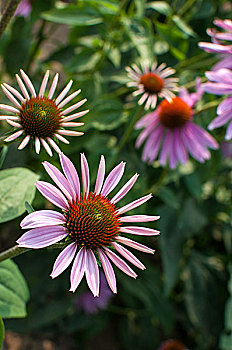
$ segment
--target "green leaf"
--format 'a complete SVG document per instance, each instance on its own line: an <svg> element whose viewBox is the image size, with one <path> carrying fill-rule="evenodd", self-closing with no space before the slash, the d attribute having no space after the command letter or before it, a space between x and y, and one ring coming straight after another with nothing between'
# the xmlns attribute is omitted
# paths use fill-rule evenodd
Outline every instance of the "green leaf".
<svg viewBox="0 0 232 350"><path fill-rule="evenodd" d="M171 14L172 11L170 6L167 2L163 1L154 1L149 3L145 6L148 8L150 8L162 14L167 16Z"/></svg>
<svg viewBox="0 0 232 350"><path fill-rule="evenodd" d="M201 198L202 193L201 180L198 174L196 172L191 174L184 176L184 181L189 191L192 196L198 199Z"/></svg>
<svg viewBox="0 0 232 350"><path fill-rule="evenodd" d="M177 26L180 30L188 36L196 37L196 34L192 29L183 19L176 15L175 14L172 18L173 21Z"/></svg>
<svg viewBox="0 0 232 350"><path fill-rule="evenodd" d="M23 168L11 168L11 169L0 170L0 222L5 222L13 219L21 215L26 210L25 205L25 200L30 204L32 203L35 193L36 188L34 183L38 180L39 176L31 171L27 169Z"/></svg>
<svg viewBox="0 0 232 350"><path fill-rule="evenodd" d="M5 331L4 326L3 320L2 319L0 315L0 348L1 348L3 340L4 340Z"/></svg>
<svg viewBox="0 0 232 350"><path fill-rule="evenodd" d="M86 5L84 6L88 5L86 4L96 6L101 13L104 14L114 14L118 12L119 8L119 2L116 0L117 1L101 0L79 0L80 4L82 2Z"/></svg>
<svg viewBox="0 0 232 350"><path fill-rule="evenodd" d="M3 318L18 318L26 316L26 303L29 298L29 293L27 285L25 280L23 276L17 266L12 260L7 260L0 263L0 313Z"/></svg>
<svg viewBox="0 0 232 350"><path fill-rule="evenodd" d="M101 23L102 23L103 19L101 17L97 17L97 13L88 13L88 12L76 7L76 6L71 7L71 6L66 7L68 8L58 9L54 9L50 11L42 13L41 17L46 20L52 22L70 25L77 26L88 26L95 25Z"/></svg>

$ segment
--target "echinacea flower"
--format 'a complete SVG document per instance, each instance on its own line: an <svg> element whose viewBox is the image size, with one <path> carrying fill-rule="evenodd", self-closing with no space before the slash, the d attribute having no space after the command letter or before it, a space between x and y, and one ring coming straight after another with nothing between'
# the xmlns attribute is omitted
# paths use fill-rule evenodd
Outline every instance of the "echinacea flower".
<svg viewBox="0 0 232 350"><path fill-rule="evenodd" d="M212 42L213 43L204 42L200 42L198 46L207 52L213 53L217 53L220 55L221 59L212 69L213 70L217 70L221 68L228 68L232 69L232 42L232 28L232 21L228 19L223 20L218 19L214 20L214 24L224 30L224 32L218 32L214 29L207 28L207 34L211 36Z"/></svg>
<svg viewBox="0 0 232 350"><path fill-rule="evenodd" d="M145 103L145 109L154 108L156 107L158 97L163 98L170 100L175 96L172 91L178 91L177 82L179 78L166 78L175 73L174 69L169 67L165 68L167 64L163 63L158 66L156 62L151 66L147 63L142 64L140 69L137 65L133 64L132 67L125 67L129 77L132 81L127 83L127 87L135 87L138 89L133 92L134 96L142 95L137 104L141 104Z"/></svg>
<svg viewBox="0 0 232 350"><path fill-rule="evenodd" d="M146 140L142 156L142 160L150 164L159 156L159 163L164 166L168 160L171 169L175 168L179 162L183 164L188 161L188 152L201 163L210 158L210 153L207 147L214 149L218 148L218 144L212 136L202 128L193 122L194 112L193 108L196 102L201 98L202 92L201 86L198 79L196 93L189 94L185 88L181 89L178 97L174 97L171 101L163 100L158 106L155 111L146 115L139 120L136 125L136 129L145 128L138 137L136 143L136 147L140 147L142 143Z"/></svg>
<svg viewBox="0 0 232 350"><path fill-rule="evenodd" d="M54 100L53 98L58 82L59 76L57 72L53 80L47 96L45 92L49 77L49 70L45 73L38 95L37 95L34 87L31 81L24 71L20 69L22 79L16 73L16 78L22 94L14 88L4 82L1 86L2 90L8 98L15 106L0 104L0 109L12 113L12 115L0 115L0 120L6 120L12 126L18 130L3 141L9 142L14 140L24 134L24 138L18 147L19 151L24 148L32 138L34 140L36 153L39 154L41 144L51 157L52 153L50 146L59 153L61 152L57 144L53 139L54 137L59 140L67 144L70 142L63 136L78 136L83 135L83 132L63 129L67 127L77 127L83 125L83 123L71 122L74 120L86 114L88 110L72 114L68 114L85 104L86 98L64 109L63 107L76 97L81 91L80 89L65 98L72 85L73 81L71 79L59 95Z"/></svg>
<svg viewBox="0 0 232 350"><path fill-rule="evenodd" d="M15 12L14 16L17 16L28 17L31 12L32 8L32 3L31 5L32 1L30 0L21 0L17 7L16 11Z"/></svg>
<svg viewBox="0 0 232 350"><path fill-rule="evenodd" d="M158 350L188 350L186 346L180 341L175 339L171 339L164 341L161 345Z"/></svg>
<svg viewBox="0 0 232 350"><path fill-rule="evenodd" d="M78 310L83 310L84 313L89 314L94 314L98 313L99 310L104 309L105 309L113 296L113 294L109 287L106 279L104 274L101 270L100 273L100 280L99 297L95 298L89 290L88 290L77 296L75 303Z"/></svg>
<svg viewBox="0 0 232 350"><path fill-rule="evenodd" d="M42 210L29 214L21 223L22 229L30 229L17 242L20 247L37 248L46 247L66 238L67 246L59 255L54 264L51 277L54 278L61 274L71 263L74 258L70 276L71 286L70 291L75 291L85 274L88 285L94 296L99 296L99 270L97 261L101 262L108 283L113 292L116 293L116 279L111 262L128 275L136 279L137 275L130 267L115 251L137 267L143 270L145 266L127 249L123 245L148 253L154 253L154 250L123 236L123 234L154 236L160 233L156 230L140 226L133 226L135 222L146 222L156 220L160 217L154 216L140 215L124 216L123 214L143 204L151 198L151 193L120 208L115 205L131 190L139 175L135 174L110 200L108 197L122 177L125 166L124 161L117 165L105 179L105 161L102 155L100 161L94 191L90 191L90 178L87 160L81 153L82 193L81 191L79 177L71 160L61 152L60 160L64 175L54 166L47 162L43 163L45 169L58 188L46 182L38 181L35 186L50 202L62 209L63 213L50 210ZM123 226L123 223L133 223L131 226Z"/></svg>
<svg viewBox="0 0 232 350"><path fill-rule="evenodd" d="M232 138L232 71L226 68L222 68L217 71L209 71L205 73L206 77L211 81L201 85L206 92L217 95L222 95L231 94L231 96L227 97L223 102L221 102L217 108L217 117L208 125L209 131L222 126L229 122L226 133L225 138L227 140L231 140Z"/></svg>

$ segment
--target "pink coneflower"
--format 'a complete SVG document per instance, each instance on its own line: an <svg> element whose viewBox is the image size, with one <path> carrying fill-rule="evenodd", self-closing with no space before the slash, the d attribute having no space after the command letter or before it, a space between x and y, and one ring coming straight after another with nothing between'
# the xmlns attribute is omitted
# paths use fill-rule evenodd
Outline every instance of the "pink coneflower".
<svg viewBox="0 0 232 350"><path fill-rule="evenodd" d="M80 89L65 98L72 85L73 81L71 79L56 99L52 99L58 82L58 73L55 75L47 96L45 95L45 91L49 76L49 70L45 73L38 95L37 95L34 87L31 81L24 71L20 69L22 79L16 73L16 78L22 94L12 87L5 83L1 85L3 91L8 98L15 106L0 104L0 109L4 110L14 115L1 115L0 120L6 120L12 126L19 130L8 137L3 141L9 142L14 140L24 134L24 138L17 149L23 149L32 138L34 140L36 153L39 155L41 143L51 157L52 153L50 146L59 153L61 152L58 146L53 139L54 137L63 142L68 144L70 142L62 135L73 136L79 136L84 134L81 132L63 129L66 127L77 127L84 124L71 121L86 114L88 110L69 115L69 113L75 110L86 102L86 98L65 109L62 108L78 95L81 91Z"/></svg>
<svg viewBox="0 0 232 350"><path fill-rule="evenodd" d="M216 19L215 21L214 19L214 24L221 28L225 30L224 32L218 32L214 29L207 29L207 33L211 36L212 42L212 43L205 42L201 42L199 43L199 47L210 53L216 53L220 54L221 60L211 69L216 70L217 70L221 68L232 68L232 42L232 28L232 21L228 19L224 20L222 20ZM229 41L229 43L226 42Z"/></svg>
<svg viewBox="0 0 232 350"><path fill-rule="evenodd" d="M32 1L30 0L21 0L15 12L14 16L17 16L28 17L31 12L32 8Z"/></svg>
<svg viewBox="0 0 232 350"><path fill-rule="evenodd" d="M186 346L180 341L175 339L170 339L168 340L163 342L159 348L158 350L188 350Z"/></svg>
<svg viewBox="0 0 232 350"><path fill-rule="evenodd" d="M217 95L232 94L232 71L226 68L222 68L217 71L210 71L205 73L206 77L212 81L201 85L205 91ZM225 137L226 141L232 139L232 96L229 96L218 106L217 111L218 116L210 123L208 129L212 130L228 123L229 122L226 133Z"/></svg>
<svg viewBox="0 0 232 350"><path fill-rule="evenodd" d="M122 258L117 255L115 251L119 253L132 264L141 269L145 269L144 265L127 249L122 244L147 253L154 253L154 250L121 235L123 233L135 235L143 235L152 236L160 233L156 230L140 226L122 226L123 223L145 222L156 220L160 217L143 215L122 216L128 211L140 206L151 198L151 193L120 208L115 204L122 199L132 187L138 178L137 173L109 200L108 194L115 188L122 177L126 163L122 162L113 169L105 179L105 161L103 155L100 160L94 192L90 192L89 168L85 156L81 153L82 193L81 193L79 177L72 162L61 152L60 159L64 175L54 166L47 162L43 163L46 171L60 189L46 182L38 181L35 186L49 201L63 210L62 214L52 210L42 210L29 214L21 223L22 229L30 229L16 242L22 247L35 248L42 248L53 244L65 238L68 244L56 259L51 276L53 279L59 275L74 261L71 272L71 291L75 292L85 273L88 286L95 297L99 295L99 271L97 261L101 261L108 283L113 292L116 293L116 279L111 263L112 262L125 273L136 279L137 275Z"/></svg>
<svg viewBox="0 0 232 350"><path fill-rule="evenodd" d="M187 162L188 158L188 152L201 163L210 158L210 153L207 148L208 147L214 149L218 148L218 145L214 138L207 132L199 126L193 123L194 110L193 109L194 104L201 98L202 92L199 82L197 84L197 92L190 94L188 92L185 88L182 88L178 97L174 97L171 101L163 100L156 109L156 110L143 117L137 122L136 127L137 129L144 128L136 142L136 147L140 147L143 142L147 139L143 151L142 160L150 164L156 159L160 149L159 161L162 166L169 160L169 165L172 169L176 167L179 162L183 164Z"/></svg>
<svg viewBox="0 0 232 350"><path fill-rule="evenodd" d="M175 70L169 67L165 68L167 64L163 63L157 67L156 61L152 66L152 68L150 68L149 64L145 64L141 65L141 70L137 65L133 64L132 68L126 67L127 72L129 77L133 81L126 84L130 87L135 87L138 89L133 92L133 96L142 95L137 104L141 104L145 103L145 109L155 108L157 101L157 97L164 98L171 100L175 96L171 91L178 91L177 84L178 78L166 78L175 73Z"/></svg>

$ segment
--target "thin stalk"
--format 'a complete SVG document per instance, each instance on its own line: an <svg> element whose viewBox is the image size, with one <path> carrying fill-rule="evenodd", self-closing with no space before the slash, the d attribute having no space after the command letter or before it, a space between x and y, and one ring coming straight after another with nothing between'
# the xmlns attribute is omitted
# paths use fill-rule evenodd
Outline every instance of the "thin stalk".
<svg viewBox="0 0 232 350"><path fill-rule="evenodd" d="M0 38L1 38L7 26L14 14L17 8L17 7L21 0L10 0L6 8L3 12L3 14L0 23Z"/></svg>
<svg viewBox="0 0 232 350"><path fill-rule="evenodd" d="M222 99L217 99L219 100L215 100L207 103L198 110L197 109L194 113L194 115L196 115L202 112L218 106L222 101Z"/></svg>

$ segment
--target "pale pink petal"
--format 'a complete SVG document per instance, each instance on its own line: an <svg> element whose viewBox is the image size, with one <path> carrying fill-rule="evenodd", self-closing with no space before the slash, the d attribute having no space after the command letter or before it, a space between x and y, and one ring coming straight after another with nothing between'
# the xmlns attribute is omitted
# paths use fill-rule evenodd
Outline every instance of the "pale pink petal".
<svg viewBox="0 0 232 350"><path fill-rule="evenodd" d="M135 174L119 191L118 190L117 194L109 201L114 204L121 200L129 191L133 186L137 180L137 179L139 175L137 174Z"/></svg>
<svg viewBox="0 0 232 350"><path fill-rule="evenodd" d="M54 93L57 86L58 81L59 77L59 75L60 74L56 73L53 79L53 81L49 91L48 98L51 99L53 98Z"/></svg>
<svg viewBox="0 0 232 350"><path fill-rule="evenodd" d="M82 132L79 132L70 130L58 130L57 132L62 135L71 136L81 136L85 133Z"/></svg>
<svg viewBox="0 0 232 350"><path fill-rule="evenodd" d="M84 115L88 113L89 111L89 109L82 111L78 113L73 114L69 116L63 118L63 121L66 122L73 120L77 118L79 118Z"/></svg>
<svg viewBox="0 0 232 350"><path fill-rule="evenodd" d="M104 272L108 283L110 287L113 292L113 293L117 293L116 280L115 274L112 266L109 260L105 254L101 249L98 249L99 256L101 261Z"/></svg>
<svg viewBox="0 0 232 350"><path fill-rule="evenodd" d="M225 137L226 140L230 140L232 137L232 122L230 122L227 128L227 129Z"/></svg>
<svg viewBox="0 0 232 350"><path fill-rule="evenodd" d="M55 101L56 105L58 105L61 100L66 96L72 85L73 81L71 79L68 84L66 86L58 96Z"/></svg>
<svg viewBox="0 0 232 350"><path fill-rule="evenodd" d="M134 241L125 237L120 236L116 236L118 237L115 237L117 241L133 248L146 253L154 254L155 250L152 249L140 243Z"/></svg>
<svg viewBox="0 0 232 350"><path fill-rule="evenodd" d="M20 101L24 103L25 101L25 99L17 90L6 83L2 84L17 97Z"/></svg>
<svg viewBox="0 0 232 350"><path fill-rule="evenodd" d="M86 263L86 251L85 247L82 247L79 251L74 261L71 272L70 278L71 286L70 291L75 292L75 291L80 283L84 275Z"/></svg>
<svg viewBox="0 0 232 350"><path fill-rule="evenodd" d="M62 108L63 107L70 101L76 97L81 91L81 89L80 89L76 91L63 100L58 106L58 108Z"/></svg>
<svg viewBox="0 0 232 350"><path fill-rule="evenodd" d="M131 277L136 279L137 275L129 266L126 262L125 262L118 256L113 252L107 248L104 249L104 250L107 255L114 264L125 273Z"/></svg>
<svg viewBox="0 0 232 350"><path fill-rule="evenodd" d="M23 140L18 147L19 150L23 149L25 146L26 148L26 146L30 140L31 136L29 135L27 135Z"/></svg>
<svg viewBox="0 0 232 350"><path fill-rule="evenodd" d="M66 144L69 144L70 142L62 136L56 133L55 132L54 136L61 141Z"/></svg>
<svg viewBox="0 0 232 350"><path fill-rule="evenodd" d="M20 112L19 110L14 107L8 105L2 104L0 104L0 109L5 110L9 112L15 113L19 114Z"/></svg>
<svg viewBox="0 0 232 350"><path fill-rule="evenodd" d="M62 122L61 125L63 127L77 127L82 126L85 124L81 122Z"/></svg>
<svg viewBox="0 0 232 350"><path fill-rule="evenodd" d="M12 92L8 91L6 87L2 84L1 87L3 91L8 98L16 107L20 109L21 107L21 105L15 98L11 93Z"/></svg>
<svg viewBox="0 0 232 350"><path fill-rule="evenodd" d="M62 112L63 115L66 115L76 109L83 105L87 100L86 98L73 105L69 107Z"/></svg>
<svg viewBox="0 0 232 350"><path fill-rule="evenodd" d="M125 167L126 162L122 162L119 164L110 172L105 181L103 187L101 191L101 195L105 197L115 188L121 179L123 175Z"/></svg>
<svg viewBox="0 0 232 350"><path fill-rule="evenodd" d="M25 72L21 69L20 68L20 72L22 76L22 77L33 97L36 97L36 93L33 85L31 81Z"/></svg>
<svg viewBox="0 0 232 350"><path fill-rule="evenodd" d="M94 193L98 195L100 192L104 181L105 173L105 159L103 155L102 154L100 161L97 176L94 192Z"/></svg>
<svg viewBox="0 0 232 350"><path fill-rule="evenodd" d="M52 138L47 137L47 140L54 150L59 154L61 153L61 151L57 144L51 139Z"/></svg>
<svg viewBox="0 0 232 350"><path fill-rule="evenodd" d="M66 219L61 213L51 210L38 210L40 211L36 211L29 214L21 221L20 225L22 229L27 229L39 227L48 226L61 225L65 224L66 220Z"/></svg>
<svg viewBox="0 0 232 350"><path fill-rule="evenodd" d="M24 247L36 249L43 248L51 245L65 238L68 234L68 232L66 228L61 226L46 226L48 227L35 228L28 231L24 234L16 241L19 245L20 247Z"/></svg>
<svg viewBox="0 0 232 350"><path fill-rule="evenodd" d="M74 242L70 244L58 255L58 256L54 263L52 273L49 275L53 278L54 278L61 274L71 263L75 255L77 248L77 244L78 243Z"/></svg>
<svg viewBox="0 0 232 350"><path fill-rule="evenodd" d="M87 198L89 194L90 181L89 176L89 169L87 160L84 154L82 152L81 157L81 166L82 180L83 194L83 198Z"/></svg>
<svg viewBox="0 0 232 350"><path fill-rule="evenodd" d="M40 89L38 96L43 97L44 95L48 80L49 76L49 70L47 70L44 76Z"/></svg>
<svg viewBox="0 0 232 350"><path fill-rule="evenodd" d="M132 226L129 226L125 227L120 227L119 231L125 233L137 235L145 235L150 236L159 235L160 231L149 228L144 227Z"/></svg>
<svg viewBox="0 0 232 350"><path fill-rule="evenodd" d="M80 183L78 174L73 164L69 158L62 153L60 155L60 160L63 171L65 175L73 189L75 193L75 195L72 200L76 200L76 196L79 201L80 199Z"/></svg>
<svg viewBox="0 0 232 350"><path fill-rule="evenodd" d="M22 125L10 119L5 120L7 121L7 123L14 127L21 128L22 128Z"/></svg>
<svg viewBox="0 0 232 350"><path fill-rule="evenodd" d="M115 242L112 242L112 246L125 258L134 265L140 269L144 270L145 268L145 266L141 263L137 257L124 247L119 244Z"/></svg>
<svg viewBox="0 0 232 350"><path fill-rule="evenodd" d="M40 152L40 147L41 145L40 140L36 135L35 140L35 150L38 155Z"/></svg>
<svg viewBox="0 0 232 350"><path fill-rule="evenodd" d="M43 146L50 157L52 157L52 153L51 149L46 141L42 138L40 140Z"/></svg>
<svg viewBox="0 0 232 350"><path fill-rule="evenodd" d="M12 120L13 121L14 120L19 121L19 117L15 116L7 115L0 115L0 120L7 120L8 123L8 120Z"/></svg>
<svg viewBox="0 0 232 350"><path fill-rule="evenodd" d="M24 130L20 130L16 132L11 135L5 139L4 140L5 142L9 142L14 140L23 134Z"/></svg>
<svg viewBox="0 0 232 350"><path fill-rule="evenodd" d="M60 208L65 210L69 207L66 199L62 193L56 187L49 183L42 181L37 181L36 184L37 189L41 192L42 195L52 203Z"/></svg>
<svg viewBox="0 0 232 350"><path fill-rule="evenodd" d="M117 210L117 213L121 215L122 214L137 207L141 205L147 201L152 197L152 194L149 194L134 201Z"/></svg>
<svg viewBox="0 0 232 350"><path fill-rule="evenodd" d="M122 222L146 222L158 220L160 217L161 216L156 216L140 215L130 215L132 216L127 216L121 217L118 219Z"/></svg>
<svg viewBox="0 0 232 350"><path fill-rule="evenodd" d="M96 259L91 249L87 249L86 252L86 266L85 271L87 283L94 297L99 296L99 271Z"/></svg>
<svg viewBox="0 0 232 350"><path fill-rule="evenodd" d="M30 97L26 88L22 80L18 74L16 74L16 78L19 86L25 98L28 100L30 99Z"/></svg>

